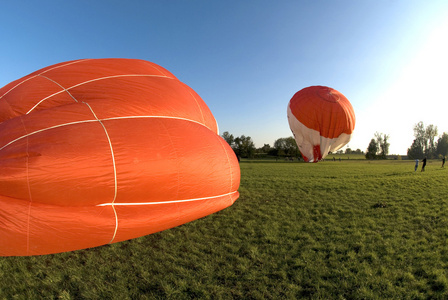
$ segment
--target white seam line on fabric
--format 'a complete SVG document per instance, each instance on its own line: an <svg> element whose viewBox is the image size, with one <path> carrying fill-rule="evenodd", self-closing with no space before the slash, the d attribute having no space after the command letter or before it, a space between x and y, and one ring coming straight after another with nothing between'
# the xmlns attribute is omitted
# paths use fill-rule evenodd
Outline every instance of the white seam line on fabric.
<svg viewBox="0 0 448 300"><path fill-rule="evenodd" d="M197 121L185 118L176 117L168 116L128 116L124 117L117 117L105 118L100 120L96 119L92 120L86 120L70 122L49 127L38 130L35 131L19 137L0 147L0 151L7 147L8 146L20 140L29 136L49 130L58 128L66 126L74 125L78 124L95 122L100 121L100 122L112 120L129 119L137 119L142 118L140 119L149 118L174 119L186 121L198 124L205 127L209 129L207 126Z"/></svg>
<svg viewBox="0 0 448 300"><path fill-rule="evenodd" d="M110 240L108 244L111 244L114 240L116 236L118 229L118 217L115 207L115 206L113 203L110 205L114 213L115 221L115 228L114 233L111 240Z"/></svg>
<svg viewBox="0 0 448 300"><path fill-rule="evenodd" d="M78 100L65 88L57 82L43 75L41 75L39 74L38 76L42 77L56 84L66 92L67 92L74 101L78 103Z"/></svg>
<svg viewBox="0 0 448 300"><path fill-rule="evenodd" d="M97 121L101 124L106 135L109 145L111 153L114 175L114 197L112 203L111 201L111 205L115 215L115 228L114 233L111 240L110 240L109 244L112 243L115 238L118 228L118 217L116 211L114 207L114 203L116 199L117 195L117 177L116 166L115 157L110 137L106 128L102 121L98 118L89 104L85 102L82 102L86 104L94 116Z"/></svg>
<svg viewBox="0 0 448 300"><path fill-rule="evenodd" d="M41 73L37 74L22 81L13 87L4 94L0 96L0 100L2 98L14 89L29 80L35 78L40 75L55 69L67 66L72 64L79 63L79 62L91 60L92 59L80 59L82 60L78 60L70 62L69 63L54 67L44 71Z"/></svg>
<svg viewBox="0 0 448 300"><path fill-rule="evenodd" d="M106 203L95 205L98 206L138 206L151 205L170 204L174 203L191 202L195 201L208 200L215 199L221 197L230 196L233 194L237 193L239 191L235 191L233 192L227 193L220 195L207 197L190 199L176 200L167 201L151 202L146 202L126 203Z"/></svg>
<svg viewBox="0 0 448 300"><path fill-rule="evenodd" d="M77 84L67 88L65 91L75 88L88 83L96 81L108 79L112 78L129 77L155 77L173 79L173 78L165 76L156 75L138 74L123 74L121 75L116 75L104 77L102 77L90 80L83 82ZM48 99L54 96L64 92L64 91L59 91L42 99L33 106L26 114L30 113L38 106L43 102Z"/></svg>

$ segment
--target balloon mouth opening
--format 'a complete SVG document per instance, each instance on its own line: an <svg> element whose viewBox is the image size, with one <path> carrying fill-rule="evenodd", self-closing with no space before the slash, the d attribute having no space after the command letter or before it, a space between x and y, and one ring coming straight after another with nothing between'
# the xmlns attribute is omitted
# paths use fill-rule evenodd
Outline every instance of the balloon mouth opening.
<svg viewBox="0 0 448 300"><path fill-rule="evenodd" d="M321 152L321 150L320 145L314 145L313 148L313 155L312 159L306 156L301 152L303 158L305 162L317 163L323 159Z"/></svg>
<svg viewBox="0 0 448 300"><path fill-rule="evenodd" d="M340 98L338 94L333 90L329 88L323 88L318 90L317 89L316 93L321 99L330 102L335 103L339 102Z"/></svg>

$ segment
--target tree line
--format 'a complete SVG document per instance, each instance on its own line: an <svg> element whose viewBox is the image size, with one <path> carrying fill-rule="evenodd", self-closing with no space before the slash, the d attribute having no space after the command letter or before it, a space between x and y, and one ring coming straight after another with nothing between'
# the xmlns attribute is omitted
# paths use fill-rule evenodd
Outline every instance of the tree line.
<svg viewBox="0 0 448 300"><path fill-rule="evenodd" d="M302 158L302 157L294 138L292 136L276 139L272 147L268 144L264 144L261 148L256 148L254 143L251 137L243 135L235 137L227 131L222 134L222 138L231 146L238 158L246 158L265 157L269 156L280 157ZM425 157L429 159L441 158L448 155L448 133L444 133L438 137L438 131L437 126L432 125L424 126L423 122L419 122L414 127L414 135L415 139L407 151L408 158L413 159L421 159ZM389 135L382 133L376 132L367 147L366 152L361 151L360 149L353 150L348 147L345 151L346 154L360 154L365 155L366 159L386 159L389 154Z"/></svg>
<svg viewBox="0 0 448 300"><path fill-rule="evenodd" d="M429 159L440 158L444 157L448 155L448 133L444 132L436 141L438 134L438 127L431 124L425 127L423 122L418 122L414 127L414 140L407 152L408 157L412 159L420 159L424 157Z"/></svg>
<svg viewBox="0 0 448 300"><path fill-rule="evenodd" d="M302 156L296 143L295 139L291 136L289 137L279 138L275 140L273 146L266 144L259 148L256 148L254 143L250 136L243 135L236 137L226 131L222 135L223 139L229 144L239 158L249 158L278 157L287 157L291 158L302 159ZM360 150L352 151L348 148L345 153L364 153Z"/></svg>
<svg viewBox="0 0 448 300"><path fill-rule="evenodd" d="M446 157L448 154L448 134L444 133L440 136L438 136L438 127L431 124L425 127L424 122L419 122L414 127L414 139L411 145L407 150L407 155L409 159L421 159L425 157L428 159L434 159ZM388 141L390 136L377 131L369 144L365 155L366 159L386 159L389 152L390 145Z"/></svg>
<svg viewBox="0 0 448 300"><path fill-rule="evenodd" d="M235 137L227 131L222 134L222 138L229 144L234 151L237 157L248 158L261 157L272 156L297 157L301 157L301 155L297 145L293 137L281 138L277 139L274 143L273 148L268 144L264 144L261 148L256 148L254 143L250 136L242 135L238 137Z"/></svg>

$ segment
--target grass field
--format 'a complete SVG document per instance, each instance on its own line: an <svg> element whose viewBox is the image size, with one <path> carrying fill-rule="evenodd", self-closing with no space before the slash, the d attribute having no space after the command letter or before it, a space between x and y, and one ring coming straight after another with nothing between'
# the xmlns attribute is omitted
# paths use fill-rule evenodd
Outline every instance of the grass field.
<svg viewBox="0 0 448 300"><path fill-rule="evenodd" d="M129 241L96 248L52 255L33 257L0 257L0 299L286 299L448 299L448 169L442 169L440 161L429 161L426 172L414 172L414 161L384 161L344 160L311 164L292 162L241 162L241 195L234 205L220 212L173 229Z"/></svg>

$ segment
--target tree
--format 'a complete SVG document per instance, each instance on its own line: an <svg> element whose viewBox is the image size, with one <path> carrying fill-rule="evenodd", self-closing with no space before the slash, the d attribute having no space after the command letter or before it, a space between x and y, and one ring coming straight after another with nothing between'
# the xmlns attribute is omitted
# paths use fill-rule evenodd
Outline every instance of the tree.
<svg viewBox="0 0 448 300"><path fill-rule="evenodd" d="M370 142L365 156L366 156L367 159L386 159L389 151L389 148L390 144L388 143L389 135L384 134L382 133L376 132Z"/></svg>
<svg viewBox="0 0 448 300"><path fill-rule="evenodd" d="M280 138L276 140L275 139L274 145L275 146L273 146L276 151L276 155L281 156L285 156L286 154L286 143L285 138Z"/></svg>
<svg viewBox="0 0 448 300"><path fill-rule="evenodd" d="M366 155L365 154L366 159L376 159L377 157L376 153L378 152L378 144L376 140L372 138L368 146L367 150Z"/></svg>
<svg viewBox="0 0 448 300"><path fill-rule="evenodd" d="M408 148L408 154L409 158L415 159L417 158L421 158L425 156L429 158L433 158L436 156L437 148L436 150L435 138L438 132L437 127L431 124L425 128L424 123L419 121L414 127L414 136L415 138L410 148Z"/></svg>
<svg viewBox="0 0 448 300"><path fill-rule="evenodd" d="M444 157L448 155L448 133L443 133L441 137L440 136L437 142L437 148L436 153L439 157L440 156Z"/></svg>
<svg viewBox="0 0 448 300"><path fill-rule="evenodd" d="M231 147L233 149L235 153L238 157L253 158L255 155L255 151L256 149L254 144L250 136L247 136L243 135L239 137L235 137L227 131L223 132L222 137Z"/></svg>
<svg viewBox="0 0 448 300"><path fill-rule="evenodd" d="M411 159L421 159L424 155L422 141L418 139L414 139L414 140L410 148L408 148L407 152L407 156Z"/></svg>
<svg viewBox="0 0 448 300"><path fill-rule="evenodd" d="M379 154L378 152L378 158L382 159L386 159L388 154L389 154L389 150L390 144L388 143L389 135L384 134L376 132L375 135L377 142Z"/></svg>
<svg viewBox="0 0 448 300"><path fill-rule="evenodd" d="M243 136L237 137L234 140L234 144L233 149L235 152L237 156L249 158L253 158L255 154L255 146L251 138L252 137L241 135Z"/></svg>
<svg viewBox="0 0 448 300"><path fill-rule="evenodd" d="M271 147L269 144L264 144L263 147L259 148L260 152L265 154L269 154L270 153L272 148Z"/></svg>
<svg viewBox="0 0 448 300"><path fill-rule="evenodd" d="M363 154L365 153L360 150L362 149L357 148L359 149L354 150L350 148L348 148L345 150L345 154Z"/></svg>
<svg viewBox="0 0 448 300"><path fill-rule="evenodd" d="M231 147L233 146L235 138L234 137L234 136L227 131L225 131L224 133L223 131L222 137Z"/></svg>
<svg viewBox="0 0 448 300"><path fill-rule="evenodd" d="M274 143L274 148L276 151L276 155L281 156L301 157L301 155L295 140L291 135L291 137L285 138L281 138L277 139Z"/></svg>
<svg viewBox="0 0 448 300"><path fill-rule="evenodd" d="M429 125L428 125L425 131L425 134L427 141L428 139L427 148L425 152L426 156L433 158L436 157L436 150L435 138L438 134L438 130L437 127L431 124Z"/></svg>
<svg viewBox="0 0 448 300"><path fill-rule="evenodd" d="M264 144L262 147L255 149L255 157L261 158L269 156L276 156L276 150L273 148L268 144Z"/></svg>

